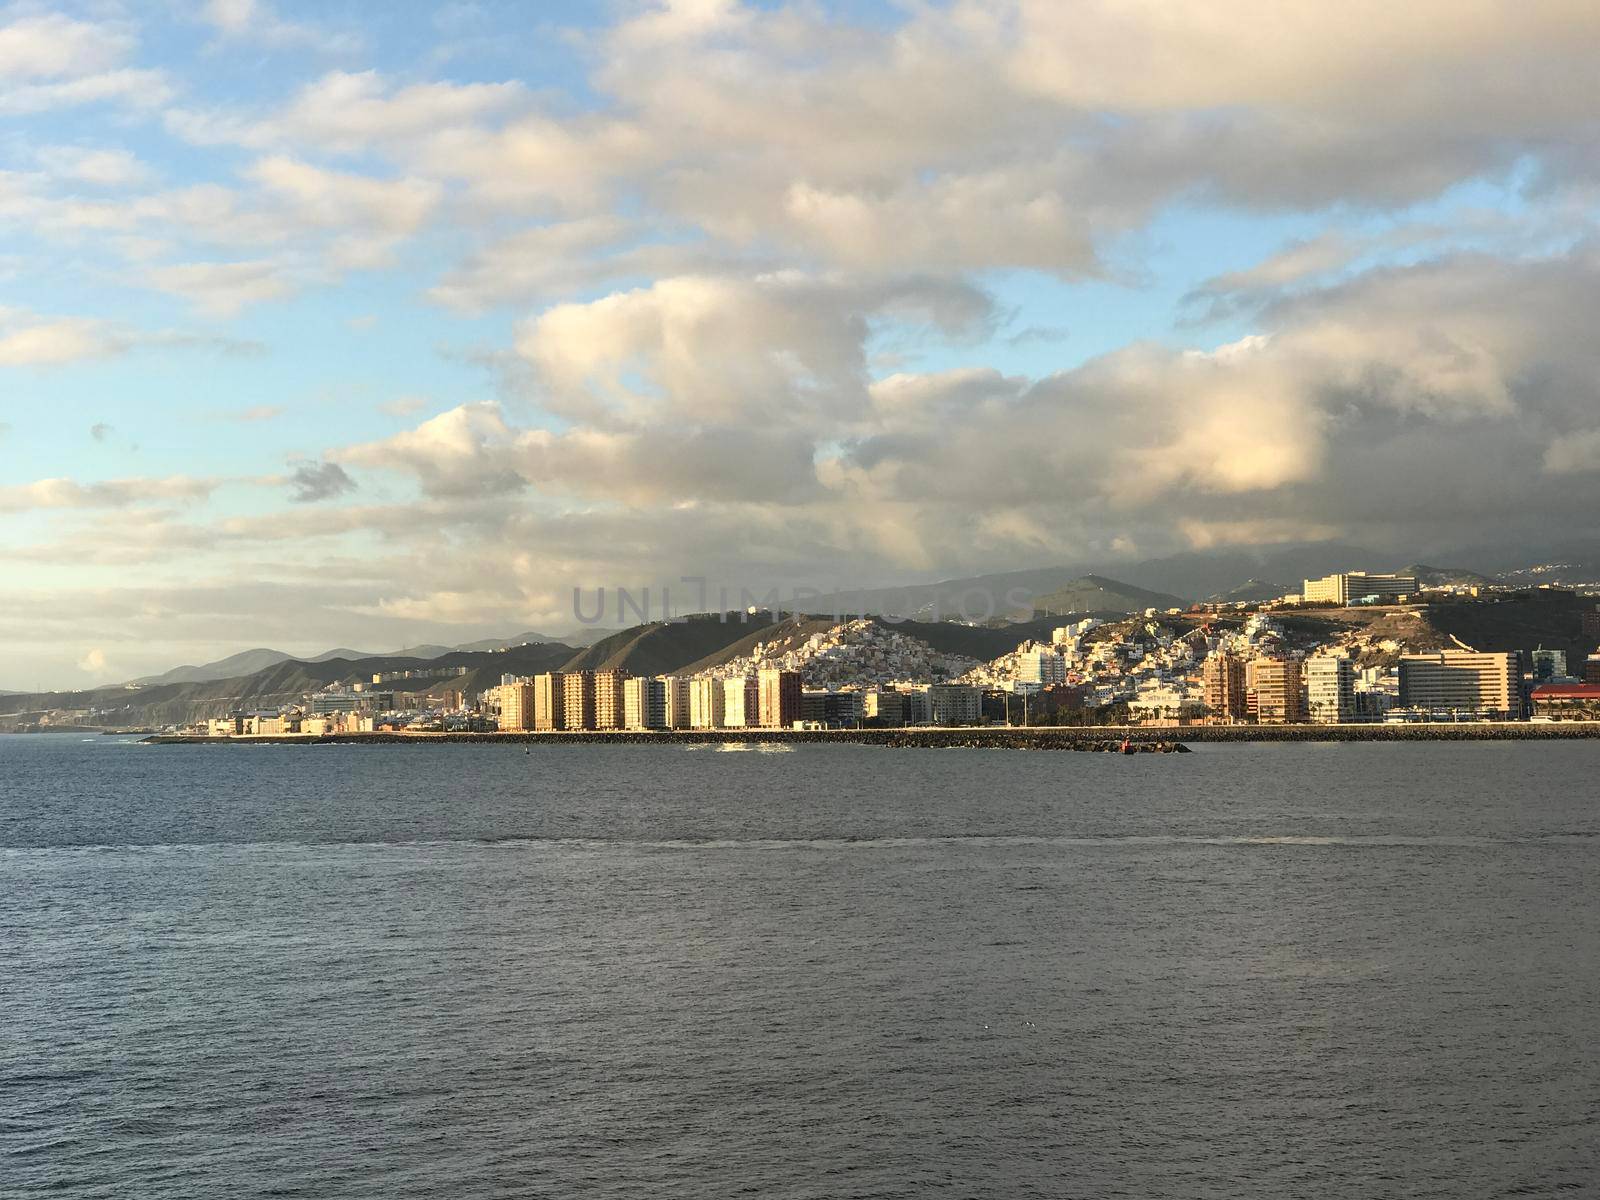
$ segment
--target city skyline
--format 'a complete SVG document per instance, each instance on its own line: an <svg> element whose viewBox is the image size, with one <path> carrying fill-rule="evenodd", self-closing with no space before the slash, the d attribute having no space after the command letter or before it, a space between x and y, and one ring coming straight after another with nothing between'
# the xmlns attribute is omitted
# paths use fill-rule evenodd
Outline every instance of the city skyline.
<svg viewBox="0 0 1600 1200"><path fill-rule="evenodd" d="M871 586L1072 562L1105 563L1215 548L1340 540L1405 557L1431 547L1519 542L1589 525L1600 498L1600 353L1584 327L1600 296L1590 65L1600 44L1600 12L1578 3L1381 6L788 3L315 5L227 0L182 7L26 1L0 6L0 563L1 687L90 687L262 645L314 648L466 641L490 631L569 628L572 587L671 583L688 574L752 587Z"/></svg>

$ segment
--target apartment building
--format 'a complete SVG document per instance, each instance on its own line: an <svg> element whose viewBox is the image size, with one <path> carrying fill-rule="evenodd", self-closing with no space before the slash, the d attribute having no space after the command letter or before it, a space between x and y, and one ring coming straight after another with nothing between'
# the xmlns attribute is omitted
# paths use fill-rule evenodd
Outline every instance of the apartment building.
<svg viewBox="0 0 1600 1200"><path fill-rule="evenodd" d="M534 677L532 685L533 693L533 728L542 731L558 730L564 728L565 675L561 673L543 673Z"/></svg>
<svg viewBox="0 0 1600 1200"><path fill-rule="evenodd" d="M1354 666L1347 658L1330 655L1321 655L1305 661L1303 674L1306 686L1308 716L1311 721L1319 723L1341 723L1353 720L1356 715L1355 682Z"/></svg>
<svg viewBox="0 0 1600 1200"><path fill-rule="evenodd" d="M712 729L725 727L724 688L725 680L699 677L689 680L690 727L698 729Z"/></svg>
<svg viewBox="0 0 1600 1200"><path fill-rule="evenodd" d="M1301 660L1292 658L1260 658L1252 661L1249 668L1248 687L1254 695L1257 721L1266 724L1288 724L1304 722L1306 718L1305 699Z"/></svg>
<svg viewBox="0 0 1600 1200"><path fill-rule="evenodd" d="M758 674L758 718L760 726L768 728L791 728L801 717L801 703L802 685L800 672L775 668L762 668Z"/></svg>
<svg viewBox="0 0 1600 1200"><path fill-rule="evenodd" d="M624 685L630 673L622 669L597 670L594 674L594 728L598 730L616 730L624 727L625 715Z"/></svg>
<svg viewBox="0 0 1600 1200"><path fill-rule="evenodd" d="M1202 668L1202 687L1204 704L1213 718L1224 721L1243 721L1248 715L1245 663L1232 654L1220 652L1207 657Z"/></svg>
<svg viewBox="0 0 1600 1200"><path fill-rule="evenodd" d="M591 730L595 728L596 706L595 679L592 671L576 671L563 673L563 704L561 728L567 730Z"/></svg>

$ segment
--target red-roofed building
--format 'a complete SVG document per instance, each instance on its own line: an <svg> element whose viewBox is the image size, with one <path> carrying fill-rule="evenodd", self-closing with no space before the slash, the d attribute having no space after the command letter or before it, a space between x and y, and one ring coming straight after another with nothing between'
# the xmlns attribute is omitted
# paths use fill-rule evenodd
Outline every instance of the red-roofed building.
<svg viewBox="0 0 1600 1200"><path fill-rule="evenodd" d="M1600 683L1577 684L1544 684L1533 689L1531 696L1535 716L1556 719L1579 720L1600 720Z"/></svg>

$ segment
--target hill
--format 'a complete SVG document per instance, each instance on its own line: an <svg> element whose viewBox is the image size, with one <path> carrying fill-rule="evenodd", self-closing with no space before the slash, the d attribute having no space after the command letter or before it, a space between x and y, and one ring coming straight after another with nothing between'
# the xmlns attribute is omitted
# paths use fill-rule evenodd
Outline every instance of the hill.
<svg viewBox="0 0 1600 1200"><path fill-rule="evenodd" d="M1422 587L1463 586L1487 586L1497 584L1499 580L1491 576L1460 568L1441 568L1418 564L1413 564L1399 569L1398 574L1415 577Z"/></svg>
<svg viewBox="0 0 1600 1200"><path fill-rule="evenodd" d="M1152 608L1160 610L1189 607L1186 600L1174 595L1152 591L1097 575L1087 575L1072 580L1053 591L1033 598L1032 604L1035 615L1089 613L1136 613Z"/></svg>
<svg viewBox="0 0 1600 1200"><path fill-rule="evenodd" d="M760 632L778 623L770 612L694 616L680 621L650 623L613 633L572 655L562 670L589 670L624 669L635 674L665 674L682 672L688 665L719 654L728 647L759 636Z"/></svg>
<svg viewBox="0 0 1600 1200"><path fill-rule="evenodd" d="M260 648L243 651L208 664L179 666L158 675L144 677L130 682L144 686L207 681L244 676L292 659L292 654L272 649Z"/></svg>
<svg viewBox="0 0 1600 1200"><path fill-rule="evenodd" d="M1292 588L1255 578L1251 578L1245 582L1222 593L1213 595L1207 599L1212 603L1261 603L1279 598L1289 592L1298 590L1299 584Z"/></svg>

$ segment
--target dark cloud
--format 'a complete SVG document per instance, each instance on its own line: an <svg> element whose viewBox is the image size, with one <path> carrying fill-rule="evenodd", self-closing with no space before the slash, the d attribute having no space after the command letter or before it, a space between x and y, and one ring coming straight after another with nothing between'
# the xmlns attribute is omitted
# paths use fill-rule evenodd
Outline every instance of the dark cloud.
<svg viewBox="0 0 1600 1200"><path fill-rule="evenodd" d="M332 462L309 460L298 460L290 464L292 472L286 481L291 489L291 500L297 503L313 503L334 498L355 490L357 486L342 467Z"/></svg>

